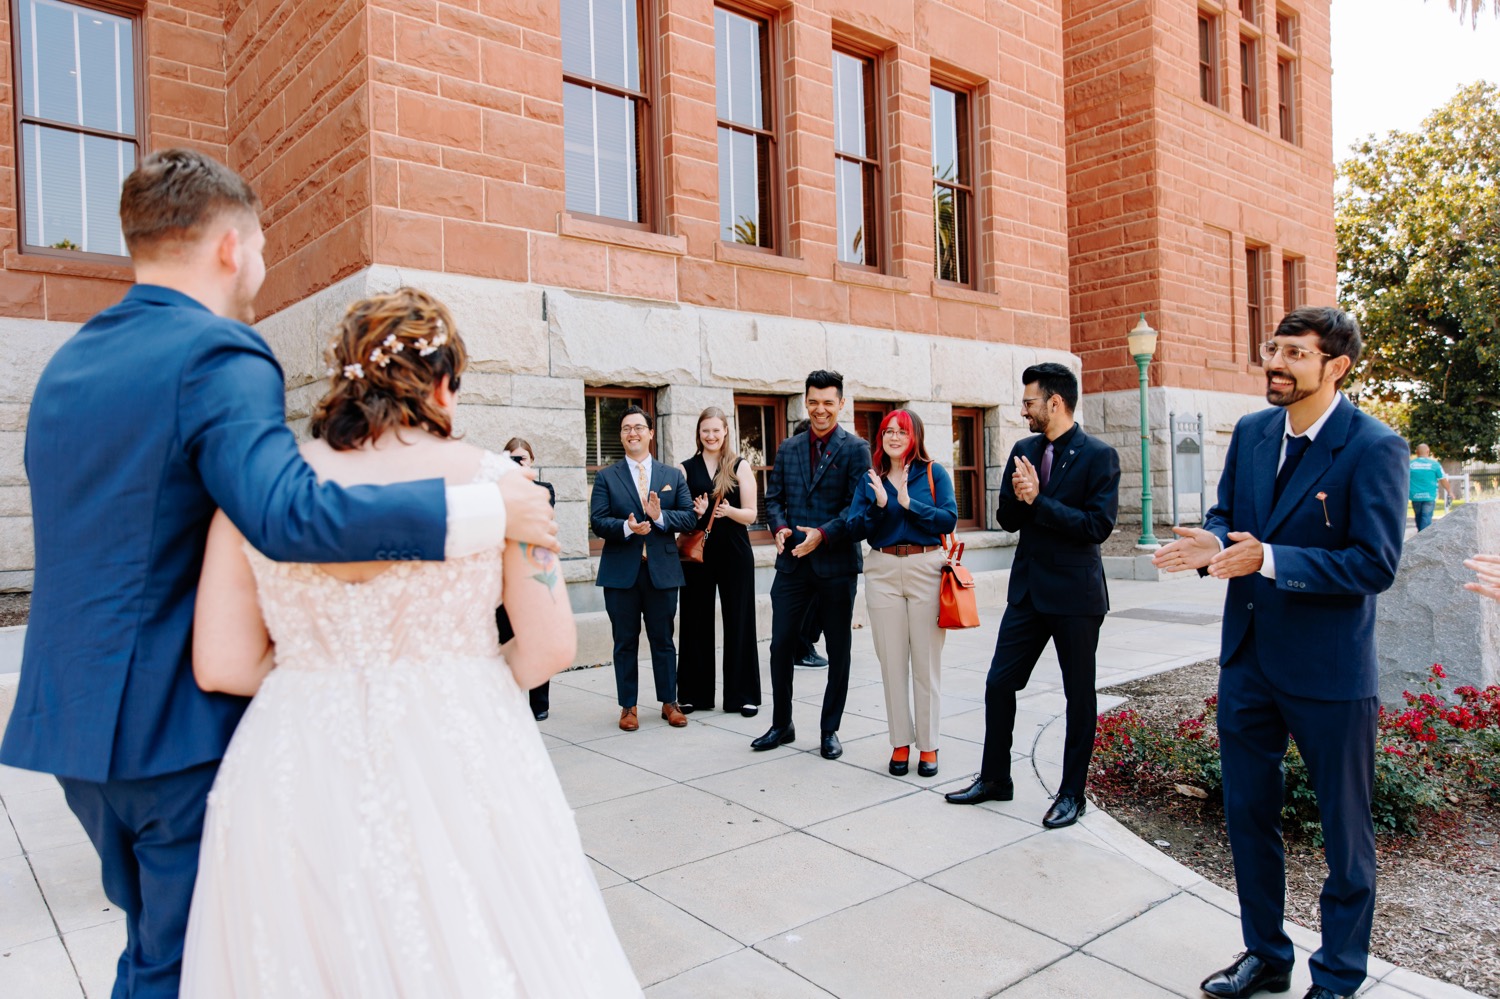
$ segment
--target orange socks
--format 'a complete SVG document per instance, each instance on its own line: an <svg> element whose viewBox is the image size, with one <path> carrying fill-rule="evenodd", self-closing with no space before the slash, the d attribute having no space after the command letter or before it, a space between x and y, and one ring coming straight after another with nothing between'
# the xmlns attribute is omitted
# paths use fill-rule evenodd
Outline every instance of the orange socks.
<svg viewBox="0 0 1500 999"><path fill-rule="evenodd" d="M891 758L893 762L907 762L909 759L909 753L910 747L904 746L893 750Z"/></svg>
<svg viewBox="0 0 1500 999"><path fill-rule="evenodd" d="M932 764L936 762L937 756L937 751L922 751L919 755L919 761L922 763Z"/></svg>

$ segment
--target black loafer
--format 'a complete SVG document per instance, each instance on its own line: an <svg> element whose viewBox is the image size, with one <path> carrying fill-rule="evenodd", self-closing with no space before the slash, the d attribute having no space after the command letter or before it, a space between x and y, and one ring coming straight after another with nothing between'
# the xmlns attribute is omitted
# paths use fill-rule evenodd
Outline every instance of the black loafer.
<svg viewBox="0 0 1500 999"><path fill-rule="evenodd" d="M1060 828L1074 824L1085 810L1086 804L1084 799L1069 793L1064 793L1057 796L1043 818L1042 824L1049 829Z"/></svg>
<svg viewBox="0 0 1500 999"><path fill-rule="evenodd" d="M545 720L549 717L549 711L545 710L534 713L534 719L539 722Z"/></svg>
<svg viewBox="0 0 1500 999"><path fill-rule="evenodd" d="M893 753L892 759L888 763L888 772L894 776L905 776L909 771L909 755L907 759L896 760Z"/></svg>
<svg viewBox="0 0 1500 999"><path fill-rule="evenodd" d="M690 703L679 702L677 706L680 712L685 715L691 714L697 710L696 706Z"/></svg>
<svg viewBox="0 0 1500 999"><path fill-rule="evenodd" d="M751 742L751 748L755 751L764 751L793 742L795 738L795 731L793 726L779 727L774 725L764 734Z"/></svg>
<svg viewBox="0 0 1500 999"><path fill-rule="evenodd" d="M1279 993L1289 991L1291 984L1291 968L1277 969L1258 957L1247 952L1241 954L1231 965L1212 974L1199 985L1202 992L1217 999L1245 999L1261 991Z"/></svg>
<svg viewBox="0 0 1500 999"><path fill-rule="evenodd" d="M1305 995L1303 999L1350 999L1349 996L1339 994L1324 986L1313 984Z"/></svg>
<svg viewBox="0 0 1500 999"><path fill-rule="evenodd" d="M929 778L936 776L938 772L938 765L935 758L931 763L919 760L917 773L920 777ZM936 751L934 751L934 756L936 755Z"/></svg>
<svg viewBox="0 0 1500 999"><path fill-rule="evenodd" d="M835 731L825 730L822 734L820 751L823 758L830 760L838 759L843 753L842 747Z"/></svg>
<svg viewBox="0 0 1500 999"><path fill-rule="evenodd" d="M827 668L829 664L827 659L814 652L797 659L794 665L799 668L810 669L823 669Z"/></svg>
<svg viewBox="0 0 1500 999"><path fill-rule="evenodd" d="M739 708L739 713L746 718L755 717L758 713L759 709L759 705L747 704Z"/></svg>
<svg viewBox="0 0 1500 999"><path fill-rule="evenodd" d="M972 784L965 790L945 794L945 800L950 803L961 804L976 804L986 801L1009 801L1013 799L1014 790L1012 781L990 781L977 776Z"/></svg>

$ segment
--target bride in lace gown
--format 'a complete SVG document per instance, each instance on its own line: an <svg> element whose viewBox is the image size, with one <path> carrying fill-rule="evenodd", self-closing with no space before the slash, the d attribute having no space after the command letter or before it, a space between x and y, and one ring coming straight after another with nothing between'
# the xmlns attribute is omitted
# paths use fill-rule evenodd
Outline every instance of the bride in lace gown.
<svg viewBox="0 0 1500 999"><path fill-rule="evenodd" d="M524 693L570 662L577 639L558 564L552 552L513 544L441 563L400 561L336 565L276 564L250 548L221 513L211 527L195 621L194 669L204 689L255 696L223 760L210 800L184 956L181 995L206 999L324 997L556 997L566 999L641 995L580 846L578 834ZM450 438L451 420L466 354L445 308L424 293L404 289L352 305L331 346L333 386L316 411L306 457L322 477L352 485L441 477L452 483L489 481L520 472L512 461ZM503 598L517 635L500 654L493 610Z"/></svg>

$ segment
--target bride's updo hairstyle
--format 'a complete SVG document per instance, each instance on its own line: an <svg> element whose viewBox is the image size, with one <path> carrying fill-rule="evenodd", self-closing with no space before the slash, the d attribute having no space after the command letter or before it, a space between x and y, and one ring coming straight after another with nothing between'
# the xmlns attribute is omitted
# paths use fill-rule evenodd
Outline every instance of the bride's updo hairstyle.
<svg viewBox="0 0 1500 999"><path fill-rule="evenodd" d="M455 393L468 358L447 307L427 293L404 286L389 294L377 295L351 304L325 351L331 388L315 408L310 425L311 436L324 439L334 450L352 450L390 430L413 426L446 438L453 435L451 416L433 401L432 394L446 374Z"/></svg>

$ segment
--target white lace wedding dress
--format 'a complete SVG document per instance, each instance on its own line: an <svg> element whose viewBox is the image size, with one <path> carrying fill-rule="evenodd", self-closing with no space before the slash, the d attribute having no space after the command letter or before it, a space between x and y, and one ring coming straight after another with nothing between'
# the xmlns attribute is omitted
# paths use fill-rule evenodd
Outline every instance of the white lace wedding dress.
<svg viewBox="0 0 1500 999"><path fill-rule="evenodd" d="M247 547L277 661L233 737L211 793L184 957L182 996L209 999L548 997L575 999L641 995L612 927L527 700L498 651L494 612L502 589L500 549L438 563L399 563L364 584L344 583L313 565L273 563ZM477 480L490 482L515 466L509 460L487 453Z"/></svg>

